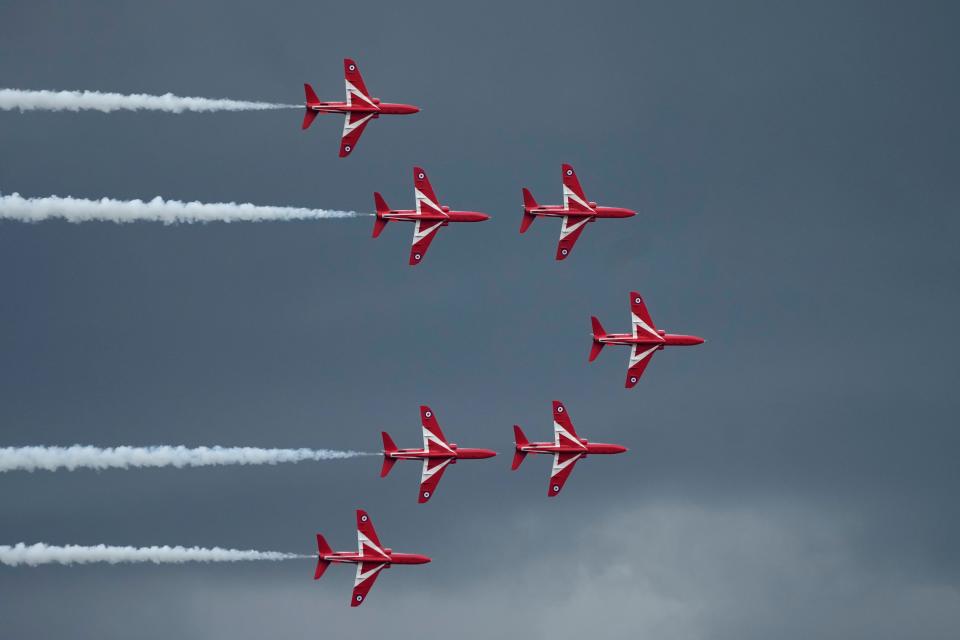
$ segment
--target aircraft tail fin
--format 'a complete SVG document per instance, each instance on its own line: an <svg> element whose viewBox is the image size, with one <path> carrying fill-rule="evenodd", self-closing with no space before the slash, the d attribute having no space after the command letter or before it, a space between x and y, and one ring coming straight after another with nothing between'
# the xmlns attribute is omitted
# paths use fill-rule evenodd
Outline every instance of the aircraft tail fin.
<svg viewBox="0 0 960 640"><path fill-rule="evenodd" d="M516 470L523 462L527 454L527 452L521 450L520 447L528 445L529 442L519 425L514 425L515 444L516 448L511 467L512 470Z"/></svg>
<svg viewBox="0 0 960 640"><path fill-rule="evenodd" d="M380 475L380 477L386 477L392 469L397 459L388 456L387 454L397 451L397 447L389 434L385 432L382 432L384 459Z"/></svg>
<svg viewBox="0 0 960 640"><path fill-rule="evenodd" d="M591 316L592 329L593 335L593 341L589 358L590 362L594 361L600 353L605 345L606 344L599 340L607 334L599 321L595 316Z"/></svg>
<svg viewBox="0 0 960 640"><path fill-rule="evenodd" d="M535 216L529 212L531 208L536 208L538 205L535 199L531 193L527 188L523 188L523 196L524 204L523 217L521 222L520 231L521 234L525 232L535 220Z"/></svg>
<svg viewBox="0 0 960 640"><path fill-rule="evenodd" d="M321 534L317 534L318 560L314 576L315 580L319 579L323 574L329 565L329 561L324 559L324 556L332 553L332 550L324 538Z"/></svg>
<svg viewBox="0 0 960 640"><path fill-rule="evenodd" d="M376 217L372 237L378 237L386 225L388 220L383 217L383 214L390 211L389 207L382 195L378 192L374 192L374 197L375 201Z"/></svg>
<svg viewBox="0 0 960 640"><path fill-rule="evenodd" d="M308 108L306 109L302 123L302 130L305 130L309 128L317 116L319 112L309 109L309 104L319 102L319 98L318 98L310 84L304 83L305 98Z"/></svg>

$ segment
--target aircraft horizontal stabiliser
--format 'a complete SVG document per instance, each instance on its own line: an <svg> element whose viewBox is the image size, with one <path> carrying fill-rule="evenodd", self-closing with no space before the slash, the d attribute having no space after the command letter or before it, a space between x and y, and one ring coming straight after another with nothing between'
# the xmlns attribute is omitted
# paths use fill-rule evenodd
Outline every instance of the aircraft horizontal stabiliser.
<svg viewBox="0 0 960 640"><path fill-rule="evenodd" d="M315 580L320 579L331 563L357 564L357 569L351 601L352 608L362 604L381 571L396 564L405 565L430 563L431 559L425 555L395 552L390 548L384 547L378 537L371 520L366 511L358 509L356 513L356 520L358 551L333 551L321 534L317 534L318 559L314 575Z"/></svg>
<svg viewBox="0 0 960 640"><path fill-rule="evenodd" d="M376 98L371 98L357 65L352 59L346 58L344 62L344 70L346 94L344 102L321 101L309 83L304 84L306 101L302 129L307 130L320 113L336 113L345 115L340 147L339 157L346 157L354 150L359 139L371 119L376 119L383 115L407 115L419 112L419 107L400 103L385 103Z"/></svg>
<svg viewBox="0 0 960 640"><path fill-rule="evenodd" d="M548 454L553 456L553 462L547 495L553 497L559 494L577 462L589 455L608 455L626 452L627 448L620 445L590 442L578 436L564 404L555 400L553 405L554 442L530 442L518 424L514 425L515 449L511 470L517 470L528 454Z"/></svg>
<svg viewBox="0 0 960 640"><path fill-rule="evenodd" d="M415 210L391 210L382 195L378 192L374 193L376 215L372 236L377 239L389 221L415 222L415 226L408 265L415 266L421 262L439 229L452 223L489 221L490 216L484 213L471 211L456 211L441 205L424 170L414 166L413 173L415 192Z"/></svg>
<svg viewBox="0 0 960 640"><path fill-rule="evenodd" d="M637 384L655 352L667 346L692 346L704 343L704 339L696 336L677 334L670 334L656 328L643 299L637 291L630 292L632 333L607 333L595 315L591 317L593 342L588 361L592 363L607 344L630 346L631 350L628 365L625 387L632 388Z"/></svg>
<svg viewBox="0 0 960 640"><path fill-rule="evenodd" d="M427 405L420 405L423 445L422 449L399 449L388 433L382 431L384 462L379 476L386 477L397 460L422 460L423 464L419 492L418 503L426 503L434 494L441 478L448 465L454 464L460 459L483 459L495 456L496 452L488 449L466 448L449 442L443 433L433 411Z"/></svg>

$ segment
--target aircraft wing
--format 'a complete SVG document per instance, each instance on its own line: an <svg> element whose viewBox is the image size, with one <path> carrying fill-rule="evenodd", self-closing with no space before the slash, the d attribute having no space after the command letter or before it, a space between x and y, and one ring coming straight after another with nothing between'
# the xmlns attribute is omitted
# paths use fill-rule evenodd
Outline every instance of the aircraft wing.
<svg viewBox="0 0 960 640"><path fill-rule="evenodd" d="M642 332L646 336L662 341L662 337L660 336L641 295L634 290L630 295L631 314L633 337L638 337L638 332Z"/></svg>
<svg viewBox="0 0 960 640"><path fill-rule="evenodd" d="M361 562L357 564L357 572L351 600L351 607L356 607L363 603L381 571L389 565L385 562Z"/></svg>
<svg viewBox="0 0 960 640"><path fill-rule="evenodd" d="M433 495L445 470L454 458L424 458L423 465L418 503L426 503Z"/></svg>
<svg viewBox="0 0 960 640"><path fill-rule="evenodd" d="M415 224L412 247L410 254L409 265L415 265L420 263L440 227L443 225L443 221L431 220L422 220L418 219Z"/></svg>
<svg viewBox="0 0 960 640"><path fill-rule="evenodd" d="M659 348L659 345L633 345L630 356L628 367L625 388L632 388L636 385L650 361L654 352Z"/></svg>
<svg viewBox="0 0 960 640"><path fill-rule="evenodd" d="M572 471L576 463L583 455L582 453L555 453L548 492L549 497L555 496L559 493Z"/></svg>
<svg viewBox="0 0 960 640"><path fill-rule="evenodd" d="M566 258L572 250L574 245L582 232L586 224L594 219L594 216L585 215L581 216L564 216L556 255L556 260L562 260Z"/></svg>
<svg viewBox="0 0 960 640"><path fill-rule="evenodd" d="M420 406L423 442L423 449L428 451L453 454L453 450L450 446L442 430L434 413L430 407L425 404Z"/></svg>
<svg viewBox="0 0 960 640"><path fill-rule="evenodd" d="M344 126L342 134L339 157L346 157L354 150L359 139L370 120L375 115L371 113L353 112L348 112L345 116Z"/></svg>
<svg viewBox="0 0 960 640"><path fill-rule="evenodd" d="M563 403L557 401L553 401L554 433L554 444L557 446L573 446L581 448L585 448L585 446L580 440L569 417L568 413Z"/></svg>
<svg viewBox="0 0 960 640"><path fill-rule="evenodd" d="M358 552L362 555L367 555L374 554L382 556L386 561L389 557L378 538L378 537L368 514L362 510L357 510L357 524Z"/></svg>
<svg viewBox="0 0 960 640"><path fill-rule="evenodd" d="M593 213L594 209L587 200L581 187L575 171L571 165L567 164L562 164L562 174L564 205L565 209L572 211L588 213Z"/></svg>
<svg viewBox="0 0 960 640"><path fill-rule="evenodd" d="M414 167L413 174L414 178L416 210L418 214L423 213L428 214L446 216L447 215L440 204L429 179L424 170L420 167Z"/></svg>
<svg viewBox="0 0 960 640"><path fill-rule="evenodd" d="M344 60L344 73L345 81L346 103L352 106L354 102L377 109L376 105L370 97L356 62L349 58Z"/></svg>

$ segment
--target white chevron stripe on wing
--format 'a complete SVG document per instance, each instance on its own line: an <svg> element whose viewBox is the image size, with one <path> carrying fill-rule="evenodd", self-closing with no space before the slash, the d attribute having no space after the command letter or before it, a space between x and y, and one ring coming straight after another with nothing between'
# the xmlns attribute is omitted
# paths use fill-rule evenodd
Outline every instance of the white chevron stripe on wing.
<svg viewBox="0 0 960 640"><path fill-rule="evenodd" d="M577 437L572 434L559 423L555 419L554 424L554 433L555 437L554 444L559 447L560 443L560 439L561 435L585 450L586 447Z"/></svg>
<svg viewBox="0 0 960 640"><path fill-rule="evenodd" d="M359 98L365 105L375 109L379 109L374 102L354 85L349 80L345 79L346 101L348 106L352 106L353 102L353 97Z"/></svg>
<svg viewBox="0 0 960 640"><path fill-rule="evenodd" d="M365 572L362 570L363 566L363 563L357 563L357 571L355 579L355 587L359 585L375 575L386 566L387 563L378 564L376 567Z"/></svg>
<svg viewBox="0 0 960 640"><path fill-rule="evenodd" d="M590 217L585 216L576 222L572 224L569 223L570 217L564 215L561 230L560 240L562 240L589 222Z"/></svg>
<svg viewBox="0 0 960 640"><path fill-rule="evenodd" d="M421 479L421 484L425 483L431 478L442 470L449 464L451 463L454 458L449 458L443 459L440 463L431 468L430 466L431 460L435 460L437 459L425 458L423 461L423 465Z"/></svg>
<svg viewBox="0 0 960 640"><path fill-rule="evenodd" d="M584 454L577 454L573 455L563 463L559 463L560 453L554 453L553 464L551 474L551 478L557 475L565 469L575 463Z"/></svg>
<svg viewBox="0 0 960 640"><path fill-rule="evenodd" d="M657 345L651 347L640 353L640 345L635 345L630 351L630 357L629 359L628 368L632 368L636 365L652 355L652 353L658 349Z"/></svg>
<svg viewBox="0 0 960 640"><path fill-rule="evenodd" d="M422 205L426 205L430 209L429 213L437 214L449 217L439 204L433 201L418 189L415 188L415 200L417 213L422 213Z"/></svg>
<svg viewBox="0 0 960 640"><path fill-rule="evenodd" d="M371 541L368 537L358 530L357 532L358 538L358 549L361 556L365 555L364 550L365 545L376 553L385 559L389 558L388 554L380 547Z"/></svg>
<svg viewBox="0 0 960 640"><path fill-rule="evenodd" d="M422 427L423 443L423 447L424 451L429 451L429 446L431 442L445 450L453 454L453 451L448 444L435 435L428 429L426 427Z"/></svg>
<svg viewBox="0 0 960 640"><path fill-rule="evenodd" d="M636 338L638 333L638 327L641 328L653 338L657 339L659 341L664 341L662 337L658 334L656 330L654 329L641 319L638 315L631 313L633 329L633 337Z"/></svg>
<svg viewBox="0 0 960 640"><path fill-rule="evenodd" d="M590 204L581 198L571 189L567 186L563 184L563 193L564 209L570 210L569 204L571 200L580 205L589 211L594 211Z"/></svg>
<svg viewBox="0 0 960 640"><path fill-rule="evenodd" d="M356 129L373 117L373 114L369 114L353 123L350 121L352 113L348 112L345 116L342 138L346 137Z"/></svg>
<svg viewBox="0 0 960 640"><path fill-rule="evenodd" d="M426 238L440 227L444 223L440 221L428 226L422 224L422 221L418 219L415 224L415 226L412 244L414 245L418 242Z"/></svg>

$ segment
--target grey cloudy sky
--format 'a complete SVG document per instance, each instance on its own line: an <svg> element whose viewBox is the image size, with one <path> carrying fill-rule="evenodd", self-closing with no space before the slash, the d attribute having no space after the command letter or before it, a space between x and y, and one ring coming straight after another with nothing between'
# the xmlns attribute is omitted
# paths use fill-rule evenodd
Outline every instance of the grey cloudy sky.
<svg viewBox="0 0 960 640"><path fill-rule="evenodd" d="M953 3L779 2L588 3L0 2L0 87L77 89L298 103L304 80L330 99L342 95L342 57L354 56L375 96L422 106L421 114L373 122L350 159L337 159L339 117L323 117L302 133L299 111L213 114L0 112L0 191L28 196L153 197L370 210L375 189L397 208L412 205L411 166L425 166L444 204L491 213L491 222L444 229L419 268L406 267L410 225L392 225L374 241L369 220L179 226L0 222L0 445L160 444L377 449L384 427L405 447L418 442L418 404L430 403L453 441L500 450L500 457L452 467L429 505L416 505L417 464L402 464L384 481L373 458L270 467L4 474L0 481L0 543L177 544L310 552L318 530L338 549L354 545L353 508L368 508L386 545L433 556L433 564L389 570L360 610L347 607L353 572L336 566L314 584L310 560L239 565L0 568L0 630L5 637L458 637L859 638L955 638L960 624L960 527L957 416L958 214L958 9ZM546 439L552 398L564 400L581 436L627 445L629 454L581 463L559 499L545 498L549 461L536 457L510 473L511 424ZM636 390L622 389L626 351L610 348L588 365L590 314L611 330L627 329L629 290L643 291L659 326L708 338L702 347L659 353ZM575 164L588 198L640 211L634 219L590 225L569 261L553 261L558 225L541 220L520 237L520 188L527 185L542 202L560 201L560 162Z"/></svg>

